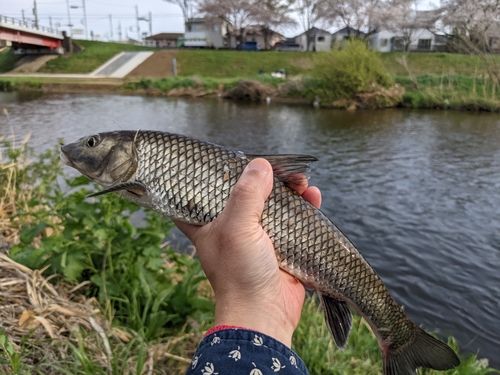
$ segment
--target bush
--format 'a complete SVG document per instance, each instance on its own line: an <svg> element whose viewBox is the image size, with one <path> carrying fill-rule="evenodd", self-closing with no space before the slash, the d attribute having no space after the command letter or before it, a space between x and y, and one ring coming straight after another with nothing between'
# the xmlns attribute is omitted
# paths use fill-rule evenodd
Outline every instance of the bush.
<svg viewBox="0 0 500 375"><path fill-rule="evenodd" d="M368 50L364 42L357 40L350 40L345 49L316 54L314 58L315 66L313 70L313 74L317 79L315 84L316 88L316 95L323 101L327 102L347 98L352 98L356 93L370 91L373 87L373 85L385 87L389 87L393 85L393 81L386 71L376 52Z"/></svg>

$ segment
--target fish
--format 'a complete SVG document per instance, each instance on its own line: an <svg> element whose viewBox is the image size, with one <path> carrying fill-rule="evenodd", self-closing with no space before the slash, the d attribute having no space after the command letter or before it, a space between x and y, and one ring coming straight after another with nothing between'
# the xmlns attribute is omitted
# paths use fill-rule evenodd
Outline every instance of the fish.
<svg viewBox="0 0 500 375"><path fill-rule="evenodd" d="M272 191L266 202L260 222L273 244L280 268L299 279L306 287L317 291L324 311L326 323L336 345L341 349L345 348L352 326L352 309L361 315L368 323L377 339L382 353L384 375L414 375L418 367L446 370L458 366L460 361L456 353L447 345L426 332L414 323L392 297L381 279L360 252L346 236L325 214L305 200L291 187L307 183L315 157L297 154L275 155L248 154L211 143L174 133L142 130L121 130L90 135L61 147L61 160L104 188L88 197L93 197L113 192L141 206L158 212L173 219L197 225L203 225L215 220L224 208L234 186L248 163L254 158L265 158L272 164L274 179Z"/></svg>

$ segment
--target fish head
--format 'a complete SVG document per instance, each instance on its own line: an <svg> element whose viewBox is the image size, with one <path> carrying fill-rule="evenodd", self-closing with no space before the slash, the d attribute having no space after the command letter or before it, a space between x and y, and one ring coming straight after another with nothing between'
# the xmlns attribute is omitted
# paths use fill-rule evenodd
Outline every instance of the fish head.
<svg viewBox="0 0 500 375"><path fill-rule="evenodd" d="M91 180L101 185L106 187L114 185L118 183L128 181L135 173L137 169L138 161L135 139L137 132L131 131L116 131L95 134L84 137L75 142L66 144L61 147L61 152L60 157L65 164L76 169Z"/></svg>

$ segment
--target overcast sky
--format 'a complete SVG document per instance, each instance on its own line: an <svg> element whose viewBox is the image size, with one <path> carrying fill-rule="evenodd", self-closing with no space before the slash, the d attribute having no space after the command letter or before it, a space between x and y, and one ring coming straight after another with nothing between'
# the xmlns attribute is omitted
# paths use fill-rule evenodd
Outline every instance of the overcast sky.
<svg viewBox="0 0 500 375"><path fill-rule="evenodd" d="M118 40L121 25L122 39L129 37L139 39L136 20L136 4L139 11L139 17L149 18L149 12L152 12L152 34L163 32L173 32L184 33L184 27L182 13L179 7L161 0L85 0L89 38L91 31L102 40ZM39 18L39 24L43 26L50 26L50 20L53 27L57 27L61 30L68 30L68 6L77 8L70 8L70 15L73 28L83 31L83 0L36 0ZM0 15L22 19L22 11L24 10L25 18L34 19L32 11L34 0L0 0ZM295 28L283 30L278 30L288 37L295 36L303 31L299 25ZM149 24L145 21L139 21L139 33L149 33ZM420 10L426 8L430 0L422 0L419 5ZM85 38L85 35L74 35L74 39Z"/></svg>

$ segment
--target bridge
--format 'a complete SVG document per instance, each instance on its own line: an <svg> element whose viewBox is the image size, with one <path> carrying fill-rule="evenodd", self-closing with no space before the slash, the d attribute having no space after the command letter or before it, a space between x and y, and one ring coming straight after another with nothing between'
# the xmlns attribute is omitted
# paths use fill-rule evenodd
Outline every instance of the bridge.
<svg viewBox="0 0 500 375"><path fill-rule="evenodd" d="M63 43L66 39L62 34L51 28L39 26L17 19L0 15L0 47L11 46L15 54L60 54L64 53Z"/></svg>

